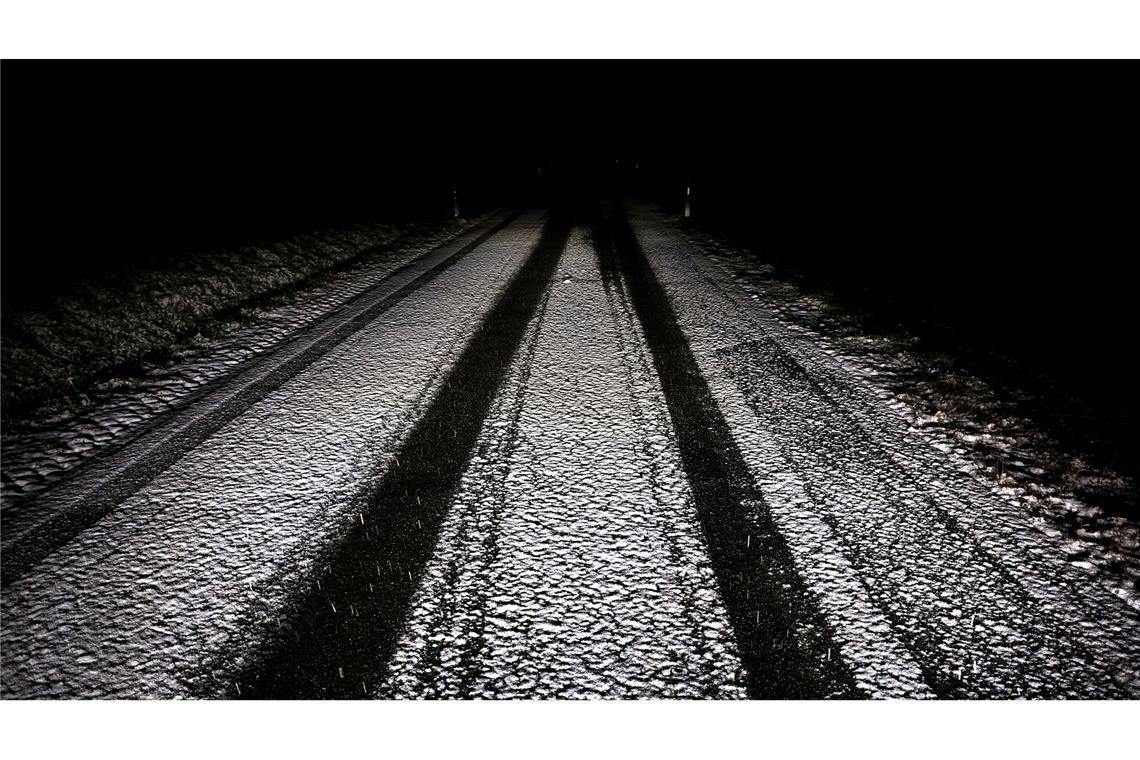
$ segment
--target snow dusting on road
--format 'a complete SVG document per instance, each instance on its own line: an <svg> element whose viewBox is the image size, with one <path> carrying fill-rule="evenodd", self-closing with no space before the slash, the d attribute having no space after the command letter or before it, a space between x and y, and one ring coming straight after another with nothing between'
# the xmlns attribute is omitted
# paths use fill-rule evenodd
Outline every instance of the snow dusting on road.
<svg viewBox="0 0 1140 760"><path fill-rule="evenodd" d="M55 487L18 459L24 490L45 492L5 524L5 548L34 544L17 572L6 565L2 602L4 697L228 697L297 695L409 698L739 698L769 695L896 698L1135 698L1140 695L1140 609L1102 574L1075 561L1061 535L1042 531L1025 510L967 471L891 398L807 331L795 328L649 206L634 205L626 222L578 217L564 248L571 217L530 209L443 248L377 290L264 349L265 361L174 412L154 413L155 427ZM68 522L97 495L107 508Z"/></svg>
<svg viewBox="0 0 1140 760"><path fill-rule="evenodd" d="M594 248L581 231L569 243L545 303L539 309L494 406L422 584L404 637L392 662L388 690L393 696L535 698L744 697L732 634L706 553L660 388L634 317L620 292L603 283Z"/></svg>
<svg viewBox="0 0 1140 760"><path fill-rule="evenodd" d="M355 519L354 500L383 469L487 309L537 241L544 215L531 211L406 300L392 308L203 443L112 512L3 591L4 693L24 696L91 697L178 697L199 689L197 679L220 680L217 673L236 668L295 586L307 579L313 560L344 524Z"/></svg>
<svg viewBox="0 0 1140 760"><path fill-rule="evenodd" d="M1134 697L1140 689L1140 618L1125 601L1066 561L1064 547L1033 528L1025 515L957 471L946 455L909 430L906 420L862 382L799 333L787 329L663 223L659 214L645 208L633 221L639 239L670 296L699 363L796 558L799 571L814 587L862 687L877 696L915 696L928 692L951 697Z"/></svg>

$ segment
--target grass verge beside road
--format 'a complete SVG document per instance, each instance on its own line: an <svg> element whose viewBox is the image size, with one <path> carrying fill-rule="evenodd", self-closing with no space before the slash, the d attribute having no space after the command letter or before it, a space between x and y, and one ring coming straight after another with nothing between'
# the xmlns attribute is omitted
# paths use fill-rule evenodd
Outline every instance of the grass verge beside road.
<svg viewBox="0 0 1140 760"><path fill-rule="evenodd" d="M367 253L438 242L470 226L468 221L357 224L301 234L282 240L159 258L144 268L124 268L89 278L62 282L53 296L4 304L0 371L4 429L9 430L35 420L75 410L88 403L95 388L125 383L152 368L177 359L180 354L255 320L265 309L278 305L332 273L349 268Z"/></svg>

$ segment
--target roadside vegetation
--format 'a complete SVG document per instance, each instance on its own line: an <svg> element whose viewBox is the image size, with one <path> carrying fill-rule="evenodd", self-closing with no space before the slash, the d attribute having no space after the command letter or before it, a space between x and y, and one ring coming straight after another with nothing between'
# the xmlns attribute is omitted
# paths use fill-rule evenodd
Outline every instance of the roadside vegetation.
<svg viewBox="0 0 1140 760"><path fill-rule="evenodd" d="M460 231L466 223L460 221L356 224L301 234L281 240L161 257L144 267L126 268L68 282L65 276L55 294L14 306L4 303L0 347L0 390L5 430L60 413L76 410L89 403L91 389L102 383L128 380L177 357L183 349L208 341L255 319L263 310L287 300L295 292L336 271L350 267L366 252L420 244Z"/></svg>
<svg viewBox="0 0 1140 760"><path fill-rule="evenodd" d="M824 268L757 245L747 232L698 220L694 223L676 222L676 227L729 269L738 283L781 319L811 333L816 341L905 406L914 426L927 432L942 450L951 452L992 489L1070 542L1070 561L1100 566L1133 598L1140 592L1140 499L1137 488L1140 457L1135 442L1136 420L1110 396L1095 399L1001 347L981 346L934 314L899 308L881 294L865 292L847 282L840 282Z"/></svg>

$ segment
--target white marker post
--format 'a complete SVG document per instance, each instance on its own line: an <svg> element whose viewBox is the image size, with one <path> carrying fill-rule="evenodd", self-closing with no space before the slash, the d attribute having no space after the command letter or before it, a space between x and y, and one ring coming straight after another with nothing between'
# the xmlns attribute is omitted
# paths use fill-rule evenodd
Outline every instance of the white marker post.
<svg viewBox="0 0 1140 760"><path fill-rule="evenodd" d="M453 213L453 218L459 218L460 214L457 193L457 185L453 183L452 187Z"/></svg>
<svg viewBox="0 0 1140 760"><path fill-rule="evenodd" d="M686 186L685 191L685 196L683 217L687 219L691 218L691 204L690 200L691 192L691 187Z"/></svg>

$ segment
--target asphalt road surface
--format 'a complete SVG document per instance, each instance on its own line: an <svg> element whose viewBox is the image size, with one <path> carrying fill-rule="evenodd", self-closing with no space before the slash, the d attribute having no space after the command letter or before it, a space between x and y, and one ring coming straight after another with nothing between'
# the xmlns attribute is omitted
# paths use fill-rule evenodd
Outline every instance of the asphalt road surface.
<svg viewBox="0 0 1140 760"><path fill-rule="evenodd" d="M1140 610L1067 560L1064 548L1016 509L961 471L859 378L745 294L650 206L600 204L566 213L537 209L505 213L399 268L271 351L246 362L49 489L5 508L2 541L2 694L8 698L1135 698L1140 695Z"/></svg>

